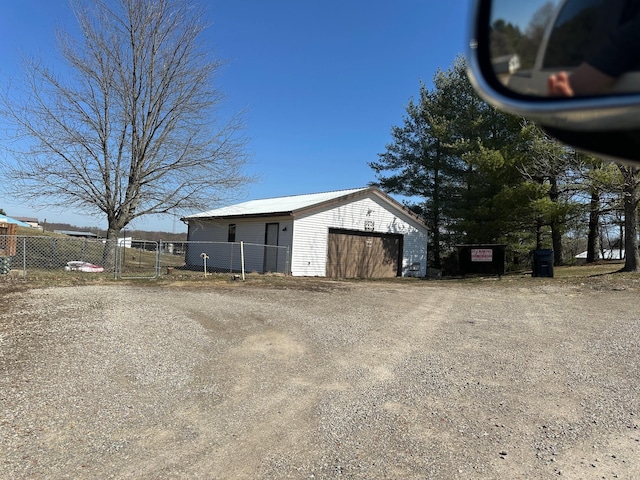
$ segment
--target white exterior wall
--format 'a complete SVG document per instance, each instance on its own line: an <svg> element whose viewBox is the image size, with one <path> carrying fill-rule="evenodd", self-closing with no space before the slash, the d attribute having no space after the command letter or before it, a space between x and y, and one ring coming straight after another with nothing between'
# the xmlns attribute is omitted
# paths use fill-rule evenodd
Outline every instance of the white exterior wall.
<svg viewBox="0 0 640 480"><path fill-rule="evenodd" d="M365 221L373 221L373 232L400 234L404 235L403 248L402 275L426 276L427 233L426 228L407 215L402 214L374 195L348 204L296 218L293 230L293 249L291 255L291 273L295 276L326 276L326 268L329 228L335 228L361 231L365 231ZM409 269L413 263L420 263L419 270L411 273Z"/></svg>
<svg viewBox="0 0 640 480"><path fill-rule="evenodd" d="M195 241L218 242L227 242L228 227L228 223L221 223L206 221L191 221L189 225L188 240L193 242Z"/></svg>
<svg viewBox="0 0 640 480"><path fill-rule="evenodd" d="M290 264L290 258L293 224L291 217L276 217L265 219L241 219L218 221L209 221L205 220L191 223L189 230L189 243L186 263L190 265L201 265L203 261L199 254L205 253L209 256L208 265L212 267L237 271L241 270L240 248L239 243L244 241L245 257L245 271L250 272L255 271L262 272L264 264L264 248L266 227L266 223L279 223L278 245L289 247L289 257L284 253L284 249L279 250L277 265L278 272L284 272ZM228 227L231 223L236 225L235 244L228 244ZM204 242L200 244L192 242ZM212 242L222 242L216 244Z"/></svg>

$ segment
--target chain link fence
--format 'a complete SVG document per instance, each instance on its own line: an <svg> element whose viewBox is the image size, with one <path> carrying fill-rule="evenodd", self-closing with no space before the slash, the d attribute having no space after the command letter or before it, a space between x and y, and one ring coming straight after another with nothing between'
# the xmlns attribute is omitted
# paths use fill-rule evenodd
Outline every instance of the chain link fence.
<svg viewBox="0 0 640 480"><path fill-rule="evenodd" d="M207 242L176 242L168 243L162 242L161 249L164 253L160 256L161 268L170 267L207 272L224 273L289 273L289 247L247 243Z"/></svg>
<svg viewBox="0 0 640 480"><path fill-rule="evenodd" d="M16 236L0 235L0 275L15 275L23 277L53 273L109 275L115 278L152 278L181 271L188 272L245 274L243 273L274 273L289 274L289 247L241 243L211 242L156 242L140 240L120 239L107 241L98 239L39 236Z"/></svg>
<svg viewBox="0 0 640 480"><path fill-rule="evenodd" d="M25 277L29 274L52 272L115 273L115 267L113 254L116 243L92 239L42 236L0 236L0 262L4 267L0 274L5 274L15 273Z"/></svg>

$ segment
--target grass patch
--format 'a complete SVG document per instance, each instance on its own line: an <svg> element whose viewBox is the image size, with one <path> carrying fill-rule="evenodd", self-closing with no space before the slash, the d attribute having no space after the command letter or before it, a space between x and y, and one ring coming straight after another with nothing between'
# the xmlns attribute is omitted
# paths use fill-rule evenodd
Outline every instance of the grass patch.
<svg viewBox="0 0 640 480"><path fill-rule="evenodd" d="M608 275L618 273L624 267L624 262L603 262L596 264L588 264L576 266L558 267L555 268L555 276L559 278L585 278L603 275Z"/></svg>
<svg viewBox="0 0 640 480"><path fill-rule="evenodd" d="M280 274L247 274L244 283L238 274L224 273L209 273L205 276L202 271L187 270L177 267L169 275L165 266L157 278L132 278L114 279L113 273L96 273L66 272L60 269L54 270L30 270L26 279L14 274L0 276L0 296L13 291L25 291L31 289L54 287L69 287L87 285L134 285L138 286L187 289L212 288L259 288L292 289L314 291L331 291L359 286L388 284L397 286L404 285L440 287L445 288L449 285L463 286L488 285L497 288L522 287L546 285L572 285L597 289L640 289L640 273L620 273L623 263L603 263L596 265L558 267L554 269L555 278L533 278L530 272L503 275L502 279L494 276L480 277L432 279L414 278L397 278L366 280L362 279L349 279L339 280L316 277L293 277Z"/></svg>

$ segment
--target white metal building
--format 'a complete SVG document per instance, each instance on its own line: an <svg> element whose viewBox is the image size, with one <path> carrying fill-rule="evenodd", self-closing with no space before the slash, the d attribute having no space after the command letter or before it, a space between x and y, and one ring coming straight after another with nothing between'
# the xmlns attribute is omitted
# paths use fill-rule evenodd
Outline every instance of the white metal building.
<svg viewBox="0 0 640 480"><path fill-rule="evenodd" d="M261 259L263 271L284 271L278 265L286 264L293 276L314 276L342 278L361 277L426 276L427 228L420 218L377 188L370 187L329 192L255 200L192 215L181 219L188 224L188 241L193 242L242 242L256 244L286 246L288 253L265 254ZM186 258L187 265L198 265L201 261L196 248Z"/></svg>

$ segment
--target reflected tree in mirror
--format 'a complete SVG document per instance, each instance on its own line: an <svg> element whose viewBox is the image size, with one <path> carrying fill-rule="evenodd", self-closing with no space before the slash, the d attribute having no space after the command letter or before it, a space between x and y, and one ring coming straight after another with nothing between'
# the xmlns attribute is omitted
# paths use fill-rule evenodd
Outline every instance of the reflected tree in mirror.
<svg viewBox="0 0 640 480"><path fill-rule="evenodd" d="M501 17L499 10L492 21L490 32L490 46L494 71L507 86L511 76L518 73L532 71L535 67L536 61L547 27L550 22L555 11L554 2L545 2L533 14L526 25L522 25L517 20L511 21Z"/></svg>

